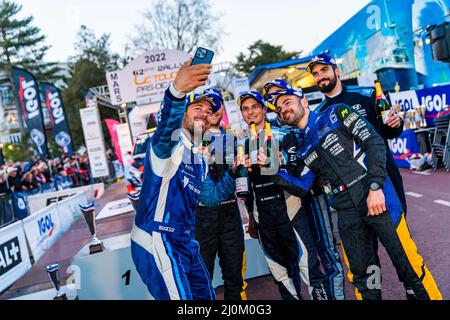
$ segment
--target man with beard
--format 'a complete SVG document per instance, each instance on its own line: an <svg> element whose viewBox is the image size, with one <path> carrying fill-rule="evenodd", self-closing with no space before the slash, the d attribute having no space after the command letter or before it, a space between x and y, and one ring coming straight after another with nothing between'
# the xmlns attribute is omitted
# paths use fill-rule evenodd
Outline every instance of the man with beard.
<svg viewBox="0 0 450 320"><path fill-rule="evenodd" d="M215 293L212 287L210 277L200 256L198 243L195 239L195 211L199 198L201 185L207 176L207 166L203 157L198 148L202 135L209 127L209 117L220 109L220 102L217 96L208 93L202 94L192 94L186 98L186 94L205 84L212 67L208 64L192 65L188 62L179 69L174 81L166 91L159 114L158 127L148 147L144 168L143 183L131 238L131 251L133 260L137 270L152 296L157 300L215 300ZM207 196L218 203L230 197L228 190L232 192L235 182L227 172L221 181L223 185L219 188L214 188Z"/></svg>
<svg viewBox="0 0 450 320"><path fill-rule="evenodd" d="M324 269L327 282L332 300L345 300L344 287L344 274L342 265L336 245L336 240L334 236L331 210L325 193L319 183L315 183L313 190L309 193L302 197L302 204L308 217L309 225L319 257ZM301 173L297 158L297 143L290 146L281 146L289 159L288 164L286 168L291 175L297 175ZM270 94L284 90L292 89L291 85L282 79L274 79L263 86L263 94L266 101ZM289 131L283 141L289 141L301 139L296 128L289 127ZM269 108L276 112L276 107L268 103ZM277 118L282 121L278 113Z"/></svg>
<svg viewBox="0 0 450 320"><path fill-rule="evenodd" d="M319 113L311 112L308 107L307 101L299 90L289 89L269 95L269 99L286 123L297 127L303 136L298 155L305 167L300 176L289 178L288 172L281 172L278 174L308 191L317 175L330 182L333 194L332 205L338 212L338 227L343 245L347 253L349 268L353 275L352 280L357 290L357 298L368 299L381 299L381 291L377 280L380 270L375 264L373 245L374 235L379 238L392 261L399 277L406 287L411 288L411 294L417 299L443 299L431 274L427 268L409 232L403 213L403 208L386 170L386 153L383 140L366 119L348 105L336 104Z"/></svg>
<svg viewBox="0 0 450 320"><path fill-rule="evenodd" d="M335 61L332 57L326 54L319 54L311 60L308 66L308 71L312 74L317 87L325 96L325 100L317 107L316 111L320 112L325 110L332 105L339 103L343 103L353 107L357 111L366 118L376 131L384 140L387 158L387 171L404 209L405 218L407 213L407 207L405 194L401 175L390 150L387 139L392 139L401 135L403 131L403 121L394 111L390 111L386 125L377 119L376 108L375 104L376 94L374 88L370 87L347 86L342 83L340 79L340 70ZM374 247L377 264L379 265L379 258L377 252L378 240L374 238ZM409 294L409 289L405 288L407 297L412 298ZM352 275L348 275L350 280Z"/></svg>
<svg viewBox="0 0 450 320"><path fill-rule="evenodd" d="M216 256L218 255L224 283L224 300L247 300L244 289L246 285L243 279L245 272L245 251L243 227L235 195L231 194L229 198L218 205L210 205L207 194L213 187L212 181L204 184L200 190L205 194L205 203L199 202L196 213L196 238L200 245L200 252L212 280ZM209 174L212 180L219 181L233 164L235 151L235 138L224 131L220 126L224 110L222 93L218 90L210 88L204 91L217 96L222 105L221 109L209 117L210 127L205 134L203 140L209 156Z"/></svg>
<svg viewBox="0 0 450 320"><path fill-rule="evenodd" d="M319 54L311 60L308 66L308 71L312 74L317 87L325 96L324 101L317 107L316 111L320 112L325 110L330 106L339 103L347 104L364 116L377 132L384 140L387 154L387 168L388 174L392 181L404 208L406 216L407 207L402 178L388 145L387 140L396 138L402 134L403 130L403 120L392 110L388 117L387 123L383 124L377 117L376 110L376 95L374 87L345 86L340 79L340 70L335 61L332 57L326 54Z"/></svg>
<svg viewBox="0 0 450 320"><path fill-rule="evenodd" d="M244 164L250 171L250 196L247 200L247 206L249 214L249 223L248 234L254 238L259 238L265 257L272 275L284 300L302 300L301 289L301 278L308 287L309 294L313 300L329 300L329 295L324 276L320 269L320 266L309 227L307 217L301 204L299 190L296 186L288 184L277 178L278 167L260 167L256 165L251 166L248 156ZM266 132L264 131L267 107L265 105L263 97L256 91L248 91L240 95L238 101L244 121L248 124L255 123L256 135L259 135L260 147L265 145ZM284 141L286 132L273 128L272 133L274 138L272 148L272 156L278 158L278 145L292 145ZM251 151L248 138L245 142L247 154ZM273 158L271 163L273 166L276 162ZM296 141L291 141L295 145Z"/></svg>

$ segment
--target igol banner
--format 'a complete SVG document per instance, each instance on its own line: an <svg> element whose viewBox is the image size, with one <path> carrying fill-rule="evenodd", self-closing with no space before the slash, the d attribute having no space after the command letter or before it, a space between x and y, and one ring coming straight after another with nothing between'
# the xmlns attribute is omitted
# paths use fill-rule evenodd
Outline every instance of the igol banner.
<svg viewBox="0 0 450 320"><path fill-rule="evenodd" d="M59 89L52 84L48 83L41 83L40 85L42 96L44 97L51 123L55 141L58 146L67 154L71 155L73 150L72 145L72 140L70 130L65 112L61 95Z"/></svg>
<svg viewBox="0 0 450 320"><path fill-rule="evenodd" d="M48 158L47 140L45 135L45 131L41 106L37 81L31 73L26 70L14 67L12 69L12 75L18 97L19 106L22 110L24 121L30 133L31 138L39 156L44 159Z"/></svg>

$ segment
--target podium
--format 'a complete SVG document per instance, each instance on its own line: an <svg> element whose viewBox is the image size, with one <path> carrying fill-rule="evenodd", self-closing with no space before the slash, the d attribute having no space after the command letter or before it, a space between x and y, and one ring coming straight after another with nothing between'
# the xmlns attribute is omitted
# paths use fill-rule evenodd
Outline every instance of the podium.
<svg viewBox="0 0 450 320"><path fill-rule="evenodd" d="M131 239L131 234L127 234L106 239L102 239L105 249L103 252L89 255L89 244L87 244L74 256L71 263L72 269L79 273L73 275L73 279L78 279L78 283L74 283L77 287L78 298L81 300L151 300L153 299L136 270L132 260L130 247ZM245 240L246 254L246 259L247 263L245 279L249 279L269 274L269 270L262 251L258 241L247 236ZM223 285L220 266L217 258L212 283L214 288Z"/></svg>
<svg viewBox="0 0 450 320"><path fill-rule="evenodd" d="M80 282L76 283L78 296L79 300L151 300L152 298L136 270L131 255L130 243L131 241L131 234L127 234L102 240L105 250L99 253L89 255L89 243L84 246L73 258L71 263L73 270L78 270L79 274L73 277Z"/></svg>

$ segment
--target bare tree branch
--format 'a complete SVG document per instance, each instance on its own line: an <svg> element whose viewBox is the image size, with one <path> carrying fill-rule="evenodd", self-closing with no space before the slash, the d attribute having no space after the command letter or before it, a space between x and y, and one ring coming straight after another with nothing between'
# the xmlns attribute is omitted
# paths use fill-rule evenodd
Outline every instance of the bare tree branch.
<svg viewBox="0 0 450 320"><path fill-rule="evenodd" d="M216 51L220 50L220 46L219 41L224 34L223 29L219 24L220 18L212 13L211 6L208 0L158 0L152 8L144 12L143 17L143 22L135 26L137 32L131 38L131 45L133 54L137 55L147 51L162 49L176 49L191 53L198 45L204 46Z"/></svg>

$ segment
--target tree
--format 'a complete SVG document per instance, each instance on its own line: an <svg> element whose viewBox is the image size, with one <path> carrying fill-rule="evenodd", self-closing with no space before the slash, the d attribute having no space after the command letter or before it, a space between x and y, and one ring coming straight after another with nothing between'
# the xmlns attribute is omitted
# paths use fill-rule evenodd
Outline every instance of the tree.
<svg viewBox="0 0 450 320"><path fill-rule="evenodd" d="M99 68L96 63L82 58L71 66L70 74L71 74L67 84L67 88L62 93L63 99L75 149L79 148L80 146L85 145L79 110L86 107L85 100L85 94L89 88L99 86L105 84L105 71ZM99 108L101 119L109 118L118 119L118 115L115 110L107 108ZM102 120L104 137L108 137L109 134L105 125Z"/></svg>
<svg viewBox="0 0 450 320"><path fill-rule="evenodd" d="M2 81L10 81L10 72L12 66L20 66L30 71L41 81L53 81L59 78L57 74L61 71L55 62L44 62L44 57L50 47L44 44L45 38L38 27L32 26L33 16L22 18L18 16L23 7L10 0L0 0L0 69L6 76Z"/></svg>
<svg viewBox="0 0 450 320"><path fill-rule="evenodd" d="M64 152L60 146L58 145L54 139L49 139L48 143L48 147L50 156L52 159L57 157L61 158L63 156Z"/></svg>
<svg viewBox="0 0 450 320"><path fill-rule="evenodd" d="M119 68L120 56L115 53L111 53L110 48L110 34L103 34L97 39L94 31L82 24L77 34L77 39L74 46L77 54L72 59L73 61L86 60L93 62L102 70L108 71L109 70L115 70Z"/></svg>
<svg viewBox="0 0 450 320"><path fill-rule="evenodd" d="M235 69L247 76L251 72L253 68L258 66L292 59L299 57L302 51L294 51L290 52L283 50L282 46L273 45L267 42L261 40L257 40L257 41L248 47L249 53L248 55L241 52L237 57L237 62L235 65Z"/></svg>
<svg viewBox="0 0 450 320"><path fill-rule="evenodd" d="M199 46L204 46L217 51L220 49L219 44L223 31L218 24L220 18L212 13L210 4L208 0L158 0L151 10L147 10L144 14L144 22L136 26L136 36L132 37L133 50L135 54L140 54L144 52L161 49L176 49L190 53Z"/></svg>
<svg viewBox="0 0 450 320"><path fill-rule="evenodd" d="M76 55L71 58L70 69L70 76L67 82L67 87L62 93L62 95L71 132L75 149L85 144L79 110L86 107L85 100L85 94L89 88L104 85L106 81L105 73L110 69L116 69L119 67L120 59L119 55L112 53L110 49L110 40L108 34L104 34L97 38L92 30L85 26L81 26L75 44ZM116 111L112 109L101 107L99 109L101 119L109 118L118 119L118 115ZM106 138L109 135L106 126L102 120L103 133Z"/></svg>
<svg viewBox="0 0 450 320"><path fill-rule="evenodd" d="M5 160L16 162L14 161L24 161L31 158L37 154L32 143L30 137L28 130L25 130L22 136L21 143L12 145L14 144L3 145L3 150Z"/></svg>
<svg viewBox="0 0 450 320"><path fill-rule="evenodd" d="M97 76L100 72L96 64L88 60L80 60L70 66L70 76L67 83L67 88L62 93L62 98L65 106L66 116L68 120L73 142L75 149L84 144L83 138L83 134L80 117L79 109L86 107L84 96L85 91L91 86L96 86L102 81L101 77Z"/></svg>

